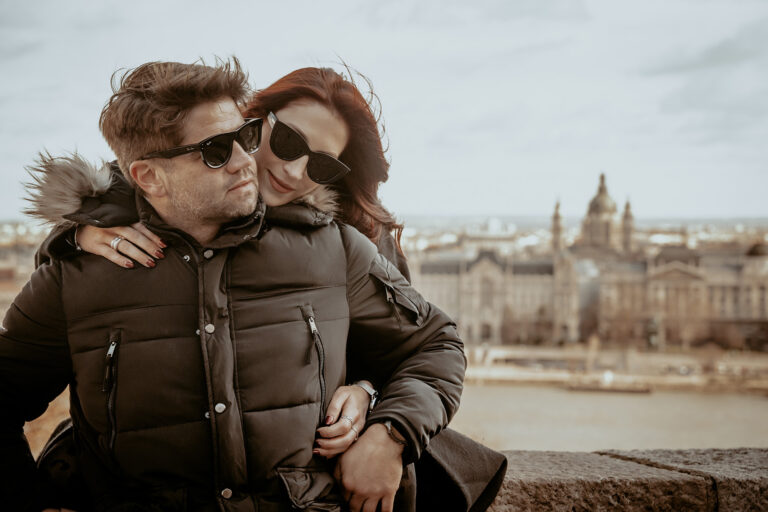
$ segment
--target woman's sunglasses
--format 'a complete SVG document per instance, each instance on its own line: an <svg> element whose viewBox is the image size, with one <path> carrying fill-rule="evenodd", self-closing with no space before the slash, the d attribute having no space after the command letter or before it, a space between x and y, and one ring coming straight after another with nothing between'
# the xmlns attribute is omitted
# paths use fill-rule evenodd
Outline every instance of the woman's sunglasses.
<svg viewBox="0 0 768 512"><path fill-rule="evenodd" d="M262 129L262 118L246 119L244 124L235 131L213 135L196 144L182 146L150 153L139 159L158 158L171 158L196 151L200 151L203 161L208 168L217 169L227 164L231 156L234 142L237 141L246 153L253 154L259 149Z"/></svg>
<svg viewBox="0 0 768 512"><path fill-rule="evenodd" d="M270 139L270 147L274 155L283 160L292 161L309 154L307 165L307 174L312 181L319 184L330 184L340 179L350 172L350 168L345 164L332 156L325 153L312 151L303 137L291 127L279 121L274 113L269 112L267 118L272 128Z"/></svg>

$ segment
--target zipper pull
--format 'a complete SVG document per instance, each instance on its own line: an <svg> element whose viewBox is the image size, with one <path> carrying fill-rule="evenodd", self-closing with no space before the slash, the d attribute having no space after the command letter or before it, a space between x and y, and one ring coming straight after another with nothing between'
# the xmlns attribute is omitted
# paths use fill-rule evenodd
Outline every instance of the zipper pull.
<svg viewBox="0 0 768 512"><path fill-rule="evenodd" d="M114 354L117 346L117 341L112 341L108 349L105 360L105 372L103 386L102 391L107 392L109 388L111 381L111 377L113 361Z"/></svg>
<svg viewBox="0 0 768 512"><path fill-rule="evenodd" d="M315 335L319 333L315 322L314 317L310 316L309 318L308 316L308 321L311 331L312 334Z"/></svg>
<svg viewBox="0 0 768 512"><path fill-rule="evenodd" d="M305 355L305 365L310 364L312 359L312 351L315 347L317 337L319 333L313 316L308 316L307 321L313 338L313 342L309 345L307 351Z"/></svg>

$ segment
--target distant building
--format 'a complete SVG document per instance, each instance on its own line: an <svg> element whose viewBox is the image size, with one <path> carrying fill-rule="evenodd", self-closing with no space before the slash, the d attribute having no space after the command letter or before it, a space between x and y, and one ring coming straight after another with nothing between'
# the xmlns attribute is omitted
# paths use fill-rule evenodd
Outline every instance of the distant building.
<svg viewBox="0 0 768 512"><path fill-rule="evenodd" d="M601 174L597 192L589 203L579 234L571 245L566 248L559 201L551 220L551 248L544 254L529 254L511 251L511 236L460 236L450 245L427 248L410 258L414 283L429 299L454 316L467 343L572 343L596 333L607 343L664 348L672 346L686 347L711 342L730 347L768 348L768 311L766 301L768 282L768 247L761 242L746 250L743 246L723 244L693 249L684 244L670 245L638 244L630 202L626 202L621 218L608 191L605 176Z"/></svg>

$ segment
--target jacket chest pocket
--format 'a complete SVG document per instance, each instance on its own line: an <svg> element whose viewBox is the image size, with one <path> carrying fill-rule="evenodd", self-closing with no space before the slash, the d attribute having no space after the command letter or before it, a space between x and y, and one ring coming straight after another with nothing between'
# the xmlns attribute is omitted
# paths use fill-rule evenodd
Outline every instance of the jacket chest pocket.
<svg viewBox="0 0 768 512"><path fill-rule="evenodd" d="M403 322L401 310L408 320L418 326L422 325L424 317L423 309L424 307L424 299L412 290L408 285L404 278L400 277L401 282L394 280L389 268L391 264L385 260L379 255L372 265L369 272L371 277L378 281L383 286L387 302L391 304L393 309L394 314L401 326Z"/></svg>
<svg viewBox="0 0 768 512"><path fill-rule="evenodd" d="M318 424L322 424L325 417L326 389L325 366L325 348L318 328L314 311L311 305L303 305L299 307L310 334L311 340L307 347L305 355L305 364L312 364L313 354L317 354L318 373L318 377L321 397Z"/></svg>
<svg viewBox="0 0 768 512"><path fill-rule="evenodd" d="M105 396L108 431L107 434L107 442L110 451L113 451L117 432L116 413L118 362L122 332L120 329L115 329L110 332L104 365L104 377L102 391Z"/></svg>

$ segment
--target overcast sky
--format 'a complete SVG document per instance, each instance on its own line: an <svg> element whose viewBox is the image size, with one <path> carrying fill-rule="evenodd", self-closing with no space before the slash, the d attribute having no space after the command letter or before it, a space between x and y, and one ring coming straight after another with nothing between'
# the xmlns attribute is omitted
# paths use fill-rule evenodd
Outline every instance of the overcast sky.
<svg viewBox="0 0 768 512"><path fill-rule="evenodd" d="M0 136L0 218L21 218L23 168L44 147L55 154L76 149L89 159L113 158L96 125L109 90L111 72L152 60L192 61L199 57L237 55L248 69L254 87L263 87L295 68L311 65L337 66L340 58L369 77L381 101L390 145L391 177L381 192L384 203L397 214L459 214L549 215L559 198L565 216L582 216L596 189L600 172L605 172L610 193L621 208L629 197L636 217L768 217L768 2L740 0L583 0L442 0L230 2L194 1L87 2L82 0L25 2L0 0Z"/></svg>

